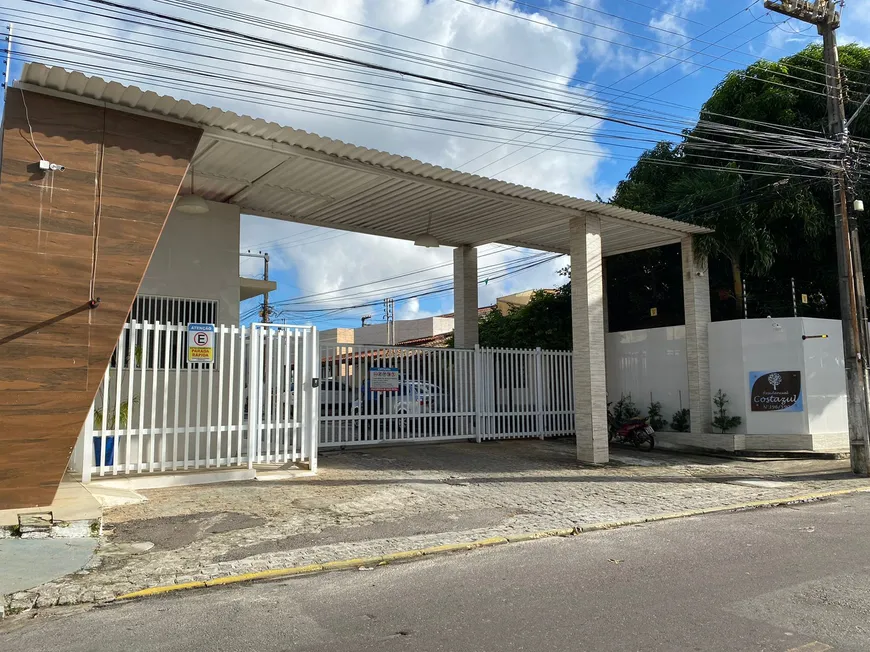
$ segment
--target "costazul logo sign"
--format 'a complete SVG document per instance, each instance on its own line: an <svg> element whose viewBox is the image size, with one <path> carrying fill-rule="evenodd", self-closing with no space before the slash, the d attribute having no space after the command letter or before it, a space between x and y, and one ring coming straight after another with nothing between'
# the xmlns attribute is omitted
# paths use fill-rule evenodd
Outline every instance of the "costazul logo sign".
<svg viewBox="0 0 870 652"><path fill-rule="evenodd" d="M751 411L765 411L798 412L803 411L803 403L801 383L801 373L797 371L760 371L749 373Z"/></svg>

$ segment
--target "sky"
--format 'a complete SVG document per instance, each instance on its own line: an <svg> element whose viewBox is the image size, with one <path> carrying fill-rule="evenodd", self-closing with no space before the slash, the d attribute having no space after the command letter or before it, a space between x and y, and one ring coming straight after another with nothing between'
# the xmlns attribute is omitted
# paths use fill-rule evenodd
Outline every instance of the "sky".
<svg viewBox="0 0 870 652"><path fill-rule="evenodd" d="M40 61L82 71L206 105L215 106L363 146L400 154L438 165L588 199L609 198L641 152L666 135L622 126L611 118L662 120L690 127L700 107L728 71L743 68L759 58L778 59L818 40L815 30L766 11L761 0L622 0L301 0L200 0L120 0L113 6L91 0L0 0L0 18L14 25L12 79L16 78L24 61ZM415 318L452 312L452 292L433 292L451 281L451 248L423 249L406 242L243 215L241 229L241 249L269 251L279 322L316 324L320 328L357 326L364 313L381 322L384 314L379 306L350 307L397 295L396 318ZM267 51L201 31L197 36L162 27L118 5L141 8L215 27L460 82L479 84L561 105L562 110L540 109L516 102L488 102L448 87L422 87L399 75L372 75L335 66L326 67L274 47ZM498 296L522 290L557 286L568 260L495 244L480 248L480 305L492 304ZM870 26L870 0L846 1L839 42L860 41ZM262 261L242 258L243 274L262 276ZM433 109L453 117L449 122L428 117ZM575 115L564 110L584 109L604 119ZM255 307L253 299L242 305L243 316Z"/></svg>

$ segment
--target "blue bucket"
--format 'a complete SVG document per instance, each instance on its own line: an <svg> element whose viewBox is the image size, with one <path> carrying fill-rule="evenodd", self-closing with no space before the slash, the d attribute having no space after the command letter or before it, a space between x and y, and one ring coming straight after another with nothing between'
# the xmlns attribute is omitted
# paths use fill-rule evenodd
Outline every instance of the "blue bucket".
<svg viewBox="0 0 870 652"><path fill-rule="evenodd" d="M105 466L112 466L114 463L114 449L115 437L113 436L106 437L105 444L105 456L101 455L101 445L102 437L98 436L93 437L94 455L94 460L95 466L103 466L103 457L105 457Z"/></svg>

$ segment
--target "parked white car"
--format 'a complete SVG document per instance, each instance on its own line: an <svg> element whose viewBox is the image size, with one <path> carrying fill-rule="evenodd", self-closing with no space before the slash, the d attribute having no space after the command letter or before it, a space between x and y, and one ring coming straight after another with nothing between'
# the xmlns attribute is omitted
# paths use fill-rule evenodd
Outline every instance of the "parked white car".
<svg viewBox="0 0 870 652"><path fill-rule="evenodd" d="M364 417L368 415L397 415L396 423L399 429L407 429L409 421L408 417L429 414L427 397L416 387L415 383L406 381L400 384L399 390L394 392L377 392L369 391L365 383L360 389L360 397L358 402L355 406L354 414Z"/></svg>
<svg viewBox="0 0 870 652"><path fill-rule="evenodd" d="M331 378L320 380L319 388L320 416L352 415L359 404L359 396L358 391L345 383ZM292 407L295 388L291 386L291 390L289 399Z"/></svg>

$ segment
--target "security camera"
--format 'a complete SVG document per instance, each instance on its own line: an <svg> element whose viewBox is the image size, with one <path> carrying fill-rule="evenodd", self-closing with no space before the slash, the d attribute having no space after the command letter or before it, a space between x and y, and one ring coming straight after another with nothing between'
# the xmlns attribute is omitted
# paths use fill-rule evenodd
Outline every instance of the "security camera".
<svg viewBox="0 0 870 652"><path fill-rule="evenodd" d="M55 171L65 171L65 166L59 164L53 163L43 159L39 161L39 169L44 171L48 170Z"/></svg>

